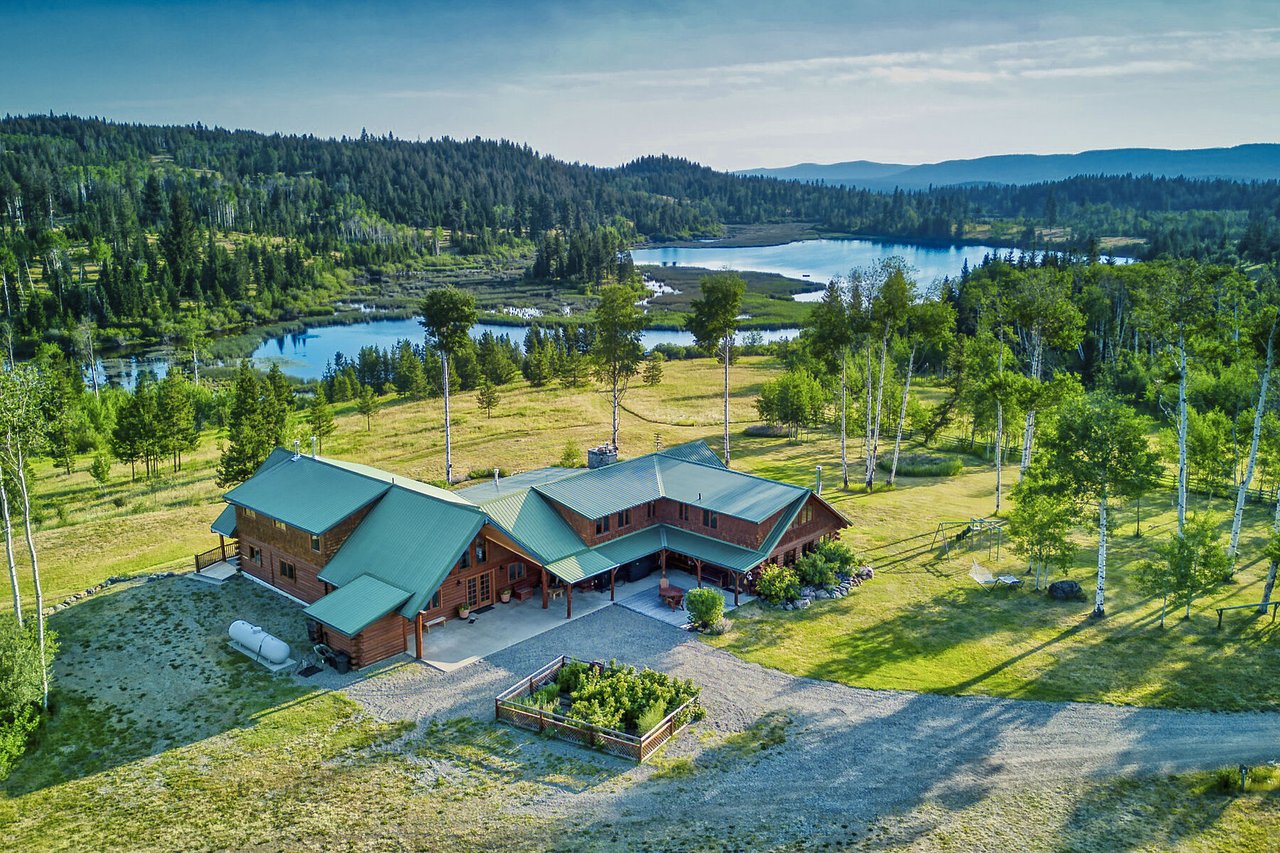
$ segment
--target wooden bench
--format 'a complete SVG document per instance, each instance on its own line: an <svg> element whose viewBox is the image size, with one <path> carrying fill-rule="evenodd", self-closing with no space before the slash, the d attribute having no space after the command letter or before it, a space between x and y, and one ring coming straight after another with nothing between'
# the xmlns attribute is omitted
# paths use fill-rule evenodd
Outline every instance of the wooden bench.
<svg viewBox="0 0 1280 853"><path fill-rule="evenodd" d="M512 596L518 601L525 601L533 597L536 587L525 587L515 589Z"/></svg>
<svg viewBox="0 0 1280 853"><path fill-rule="evenodd" d="M446 616L438 616L424 623L424 632L429 633L431 627L445 624L446 620Z"/></svg>
<svg viewBox="0 0 1280 853"><path fill-rule="evenodd" d="M1221 628L1224 611L1243 609L1256 609L1260 607L1262 603L1258 603L1229 606L1216 608L1218 615L1218 622L1217 627ZM1280 600L1268 603L1268 606L1271 610L1271 623L1275 622L1277 610L1280 606Z"/></svg>

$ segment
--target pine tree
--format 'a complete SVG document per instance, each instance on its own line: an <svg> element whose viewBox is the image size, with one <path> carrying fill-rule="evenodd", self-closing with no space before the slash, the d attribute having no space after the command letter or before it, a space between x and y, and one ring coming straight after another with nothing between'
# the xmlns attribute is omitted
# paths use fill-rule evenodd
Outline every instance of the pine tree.
<svg viewBox="0 0 1280 853"><path fill-rule="evenodd" d="M319 446L322 452L324 438L333 433L336 428L331 408L323 393L318 391L312 398L308 406L306 420L313 436L317 439Z"/></svg>
<svg viewBox="0 0 1280 853"><path fill-rule="evenodd" d="M270 430L264 421L262 387L254 371L246 362L242 362L237 372L233 400L228 420L228 444L220 458L216 479L218 485L225 488L239 483L249 478L266 459L273 447L269 439ZM272 396L273 406L276 399Z"/></svg>
<svg viewBox="0 0 1280 853"><path fill-rule="evenodd" d="M500 397L498 391L495 385L486 378L482 382L477 395L477 404L485 411L488 418L492 418L493 409L500 403Z"/></svg>
<svg viewBox="0 0 1280 853"><path fill-rule="evenodd" d="M663 378L665 357L661 352L653 351L646 361L643 373L643 380L645 385L649 387L655 387L662 383Z"/></svg>
<svg viewBox="0 0 1280 853"><path fill-rule="evenodd" d="M377 399L372 389L367 385L362 385L357 398L357 410L361 416L366 417L366 430L371 432L371 420L373 416L377 411Z"/></svg>

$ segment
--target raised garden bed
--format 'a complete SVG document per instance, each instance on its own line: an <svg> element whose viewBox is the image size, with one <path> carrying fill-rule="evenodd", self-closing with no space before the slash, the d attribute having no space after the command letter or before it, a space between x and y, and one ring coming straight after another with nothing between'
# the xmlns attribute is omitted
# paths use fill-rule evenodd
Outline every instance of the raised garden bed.
<svg viewBox="0 0 1280 853"><path fill-rule="evenodd" d="M522 728L545 733L643 763L668 740L706 713L697 700L700 690L694 683L647 669L638 672L632 667L575 660L563 655L500 694L495 701L496 718Z"/></svg>

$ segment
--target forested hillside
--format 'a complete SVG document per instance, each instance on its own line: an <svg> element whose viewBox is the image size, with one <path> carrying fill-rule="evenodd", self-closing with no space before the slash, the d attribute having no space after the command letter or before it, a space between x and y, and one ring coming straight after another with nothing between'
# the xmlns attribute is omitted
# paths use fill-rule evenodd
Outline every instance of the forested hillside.
<svg viewBox="0 0 1280 853"><path fill-rule="evenodd" d="M1196 258L1229 263L1270 263L1280 254L1280 184L1155 178L1081 178L1022 187L976 187L885 193L730 175L670 156L645 157L613 170L566 163L511 142L442 139L419 142L372 136L337 140L205 128L132 125L72 117L31 116L0 119L0 280L10 344L27 351L37 340L60 340L66 348L92 344L82 330L97 327L112 342L183 337L331 311L334 300L350 292L352 279L374 270L423 271L475 267L477 258L498 258L535 279L569 280L585 288L631 272L627 246L634 241L715 236L729 223L810 222L830 232L932 240L981 240L1012 246Z"/></svg>

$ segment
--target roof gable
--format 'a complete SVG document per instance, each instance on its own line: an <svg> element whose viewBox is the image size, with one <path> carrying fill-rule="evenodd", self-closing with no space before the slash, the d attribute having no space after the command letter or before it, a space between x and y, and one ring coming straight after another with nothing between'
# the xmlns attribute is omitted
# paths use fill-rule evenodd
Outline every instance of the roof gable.
<svg viewBox="0 0 1280 853"><path fill-rule="evenodd" d="M545 564L578 552L585 548L584 543L563 518L542 496L532 489L525 490L485 504L483 510L495 526Z"/></svg>
<svg viewBox="0 0 1280 853"><path fill-rule="evenodd" d="M670 458L694 462L721 468L727 468L718 455L703 440L697 440L661 450L658 455Z"/></svg>
<svg viewBox="0 0 1280 853"><path fill-rule="evenodd" d="M354 636L374 622L390 613L411 597L409 592L368 575L361 575L345 585L323 597L303 610L306 615L348 636Z"/></svg>
<svg viewBox="0 0 1280 853"><path fill-rule="evenodd" d="M286 457L269 466L265 463L255 475L227 493L225 499L230 503L244 507L313 534L321 534L383 495L389 488L387 484L308 456L293 456L277 449L267 461L283 452Z"/></svg>
<svg viewBox="0 0 1280 853"><path fill-rule="evenodd" d="M442 501L431 495L425 495L396 484L366 516L320 573L321 580L340 587L365 574L412 593L401 612L408 617L416 613L440 584L484 524L485 515L473 506Z"/></svg>

